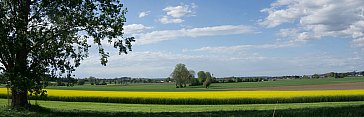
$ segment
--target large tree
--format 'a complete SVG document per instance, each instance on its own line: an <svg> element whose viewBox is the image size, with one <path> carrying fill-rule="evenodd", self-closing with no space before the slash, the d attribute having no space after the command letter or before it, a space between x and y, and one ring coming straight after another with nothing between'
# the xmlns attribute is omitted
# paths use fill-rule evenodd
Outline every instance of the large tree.
<svg viewBox="0 0 364 117"><path fill-rule="evenodd" d="M190 71L186 68L185 64L177 64L175 67L175 68L171 74L172 80L173 78L176 84L176 87L179 88L185 87L187 82L188 82L191 76L191 75Z"/></svg>
<svg viewBox="0 0 364 117"><path fill-rule="evenodd" d="M101 64L106 65L109 54L104 49L102 45L102 40L106 40L119 50L119 54L124 53L131 49L131 43L135 38L127 38L123 37L123 26L126 21L125 14L127 12L120 0L0 0L0 63L0 69L6 76L11 83L12 107L26 107L28 104L28 91L41 90L45 81L48 76L55 76L65 74L70 77L72 72L80 65L81 60L88 56L88 52L90 45L86 40L92 40L98 49L100 56Z"/></svg>

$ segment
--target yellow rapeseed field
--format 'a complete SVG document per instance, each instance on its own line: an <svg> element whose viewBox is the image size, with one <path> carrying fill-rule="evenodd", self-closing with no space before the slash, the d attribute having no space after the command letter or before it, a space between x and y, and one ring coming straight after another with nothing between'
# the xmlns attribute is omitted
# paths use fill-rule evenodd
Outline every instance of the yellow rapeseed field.
<svg viewBox="0 0 364 117"><path fill-rule="evenodd" d="M71 97L109 97L132 98L142 98L177 99L222 99L253 98L257 99L264 98L284 98L305 97L331 96L339 96L364 95L364 90L321 90L299 91L220 91L198 92L133 92L111 91L94 91L72 90L63 90L47 89L48 93L48 96ZM0 94L6 94L6 88L0 88Z"/></svg>

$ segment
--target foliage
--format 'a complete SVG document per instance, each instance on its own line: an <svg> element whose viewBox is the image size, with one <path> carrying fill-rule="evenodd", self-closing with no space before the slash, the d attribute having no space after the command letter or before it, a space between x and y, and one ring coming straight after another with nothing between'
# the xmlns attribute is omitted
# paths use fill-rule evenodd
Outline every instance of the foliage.
<svg viewBox="0 0 364 117"><path fill-rule="evenodd" d="M196 78L191 78L190 83L189 87L190 86L196 86L200 85L200 83L198 79Z"/></svg>
<svg viewBox="0 0 364 117"><path fill-rule="evenodd" d="M191 70L189 70L190 73L189 84L190 82L189 86L196 86L200 84L197 78L195 78L195 71Z"/></svg>
<svg viewBox="0 0 364 117"><path fill-rule="evenodd" d="M207 78L203 84L203 87L207 88L211 85L212 81L212 80L211 76L209 72L206 72L206 74Z"/></svg>
<svg viewBox="0 0 364 117"><path fill-rule="evenodd" d="M199 82L202 83L206 80L206 75L204 71L200 71L197 73Z"/></svg>
<svg viewBox="0 0 364 117"><path fill-rule="evenodd" d="M0 86L2 84L6 84L8 80L7 77L4 76L6 75L0 74Z"/></svg>
<svg viewBox="0 0 364 117"><path fill-rule="evenodd" d="M83 59L88 56L88 50L90 46L87 40L92 39L97 46L100 56L101 64L106 65L109 55L102 46L102 40L107 40L110 44L113 42L115 48L119 49L119 54L124 53L131 49L131 44L134 40L134 37L128 38L123 37L123 27L126 20L125 15L127 10L119 0L111 0L91 1L87 0L65 1L58 0L54 1L44 0L40 1L36 0L0 0L0 61L2 65L0 68L11 81L12 97L12 103L13 107L23 107L27 105L27 92L36 89L43 89L43 81L47 81L47 75L58 76L66 73L69 78L76 67L78 67Z"/></svg>
<svg viewBox="0 0 364 117"><path fill-rule="evenodd" d="M316 78L316 79L321 77L317 74L315 74L311 76L313 77L311 78Z"/></svg>
<svg viewBox="0 0 364 117"><path fill-rule="evenodd" d="M198 74L198 85L203 85L203 87L207 88L211 83L216 82L217 82L216 79L217 78L211 77L213 76L209 73L211 72L199 71ZM206 80L209 79L209 81Z"/></svg>
<svg viewBox="0 0 364 117"><path fill-rule="evenodd" d="M336 78L342 78L347 77L347 74L343 73L334 73L333 77Z"/></svg>
<svg viewBox="0 0 364 117"><path fill-rule="evenodd" d="M78 85L84 85L86 81L84 80L86 79L79 79L77 82Z"/></svg>
<svg viewBox="0 0 364 117"><path fill-rule="evenodd" d="M191 77L191 75L190 70L189 72L185 65L180 63L181 64L177 64L175 67L175 68L171 74L172 80L173 78L176 84L176 88L181 88L186 87L186 85Z"/></svg>

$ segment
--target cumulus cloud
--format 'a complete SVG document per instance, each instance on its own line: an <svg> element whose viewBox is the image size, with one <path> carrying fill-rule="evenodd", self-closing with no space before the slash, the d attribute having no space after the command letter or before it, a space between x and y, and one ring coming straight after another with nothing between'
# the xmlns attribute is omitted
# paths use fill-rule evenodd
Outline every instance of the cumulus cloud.
<svg viewBox="0 0 364 117"><path fill-rule="evenodd" d="M150 29L153 27L149 27L142 24L130 24L125 26L124 27L125 33L131 33L129 34L134 33L139 33L144 31L145 30Z"/></svg>
<svg viewBox="0 0 364 117"><path fill-rule="evenodd" d="M185 5L181 4L183 5L173 6L169 6L163 9L163 11L165 11L167 15L171 16L175 18L178 18L189 15L192 15L194 7L195 9L196 7L196 5L195 4L191 4L191 6L189 5Z"/></svg>
<svg viewBox="0 0 364 117"><path fill-rule="evenodd" d="M143 11L139 13L138 17L141 18L146 16L150 14L150 11Z"/></svg>
<svg viewBox="0 0 364 117"><path fill-rule="evenodd" d="M136 44L144 45L145 44L150 44L168 40L171 40L183 37L196 37L211 36L230 35L235 34L254 33L254 28L249 26L241 25L223 25L219 26L215 26L198 28L185 29L173 30L167 30L155 31L147 33L143 33L134 35L137 39Z"/></svg>
<svg viewBox="0 0 364 117"><path fill-rule="evenodd" d="M361 46L362 42L359 38L363 38L364 26L364 1L360 0L344 0L340 1L332 0L279 0L273 3L272 3L270 7L260 11L263 12L268 13L268 16L260 21L259 24L268 28L276 27L285 23L289 23L298 24L297 27L282 30L281 29L279 33L285 37L288 37L287 33L291 32L295 36L290 35L291 38L297 41L303 41L311 39L319 39L330 36L332 37L353 38L355 45Z"/></svg>
<svg viewBox="0 0 364 117"><path fill-rule="evenodd" d="M354 47L364 47L364 38L356 38L358 39L354 39L353 42L352 42Z"/></svg>
<svg viewBox="0 0 364 117"><path fill-rule="evenodd" d="M197 7L198 6L193 3L189 5L187 5L183 4L175 6L168 6L162 10L167 14L158 20L163 24L168 24L173 23L178 24L176 23L181 23L185 20L181 19L184 17L194 16L195 15L195 11L194 11Z"/></svg>
<svg viewBox="0 0 364 117"><path fill-rule="evenodd" d="M173 23L176 24L181 23L185 20L178 18L170 18L167 16L164 16L158 20L163 24L168 24Z"/></svg>

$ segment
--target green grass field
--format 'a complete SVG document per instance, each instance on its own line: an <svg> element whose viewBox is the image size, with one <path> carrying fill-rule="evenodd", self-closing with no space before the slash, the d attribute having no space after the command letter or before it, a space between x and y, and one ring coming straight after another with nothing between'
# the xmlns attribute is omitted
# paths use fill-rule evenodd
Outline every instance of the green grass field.
<svg viewBox="0 0 364 117"><path fill-rule="evenodd" d="M175 88L175 84L171 83L160 83L130 84L125 86L123 85L108 85L104 86L88 85L68 87L65 86L61 87L46 87L49 89L75 90L81 90L104 91L154 91L177 92L201 91L209 91L217 89L240 88L254 88L263 87L284 86L288 86L311 85L331 84L340 83L363 82L364 82L364 77L349 77L345 78L341 78L337 79L332 78L322 79L305 79L283 80L272 81L258 82L250 82L228 83L214 83L211 85L209 89L203 88L201 87L203 86L197 86L182 88Z"/></svg>
<svg viewBox="0 0 364 117"><path fill-rule="evenodd" d="M73 110L91 111L108 112L198 112L221 111L226 111L249 110L271 110L276 109L280 110L285 109L293 109L312 108L331 107L354 106L364 105L364 101L340 102L331 102L309 103L294 103L272 104L245 104L223 105L166 105L144 104L129 104L107 103L83 102L73 102L51 101L38 101L39 105L46 108L62 110L68 111ZM0 106L7 106L7 99L0 99ZM30 103L36 103L33 99Z"/></svg>
<svg viewBox="0 0 364 117"><path fill-rule="evenodd" d="M364 109L364 101L350 102L332 102L310 103L300 103L278 104L253 104L231 105L160 105L138 104L123 104L103 103L81 102L71 102L49 101L38 101L38 104L42 107L41 110L33 109L33 111L10 111L6 109L7 99L0 99L0 114L8 116L146 116L150 115L155 116L223 116L270 116L274 113L278 116L306 116L307 112L315 112L313 116L318 116L322 115L327 116L336 116L340 115L345 116L359 116L364 114L364 112L359 110ZM34 104L34 100L30 101Z"/></svg>

